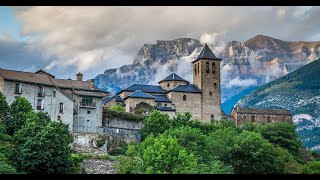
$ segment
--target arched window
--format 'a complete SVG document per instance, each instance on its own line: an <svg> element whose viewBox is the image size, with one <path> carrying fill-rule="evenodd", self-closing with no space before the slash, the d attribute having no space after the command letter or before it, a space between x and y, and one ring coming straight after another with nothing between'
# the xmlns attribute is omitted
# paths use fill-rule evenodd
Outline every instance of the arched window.
<svg viewBox="0 0 320 180"><path fill-rule="evenodd" d="M186 97L187 99L186 95L183 95L183 101L186 101Z"/></svg>
<svg viewBox="0 0 320 180"><path fill-rule="evenodd" d="M197 65L196 63L194 69L195 75L197 75Z"/></svg>
<svg viewBox="0 0 320 180"><path fill-rule="evenodd" d="M198 64L198 74L199 72L199 62Z"/></svg>
<svg viewBox="0 0 320 180"><path fill-rule="evenodd" d="M206 73L209 73L209 62L206 62Z"/></svg>
<svg viewBox="0 0 320 180"><path fill-rule="evenodd" d="M212 66L212 74L215 74L215 63L213 61Z"/></svg>
<svg viewBox="0 0 320 180"><path fill-rule="evenodd" d="M167 83L167 87L170 87L170 85L171 84Z"/></svg>

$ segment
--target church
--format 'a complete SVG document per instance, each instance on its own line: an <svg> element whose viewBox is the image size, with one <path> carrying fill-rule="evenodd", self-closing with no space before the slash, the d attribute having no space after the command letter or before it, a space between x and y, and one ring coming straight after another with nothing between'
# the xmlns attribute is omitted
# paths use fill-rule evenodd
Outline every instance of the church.
<svg viewBox="0 0 320 180"><path fill-rule="evenodd" d="M180 113L190 112L193 118L197 119L204 122L209 122L212 120L219 120L224 119L226 115L224 113L221 109L220 71L220 65L221 59L216 57L206 43L197 58L192 62L193 66L193 84L192 84L178 75L174 73L171 74L162 80L158 82L159 86L150 85L134 84L122 90L113 96L110 96L104 99L104 107L108 108L116 104L122 104L125 108L126 112L133 112L137 105L143 102L155 107L162 112L169 114L172 117Z"/></svg>

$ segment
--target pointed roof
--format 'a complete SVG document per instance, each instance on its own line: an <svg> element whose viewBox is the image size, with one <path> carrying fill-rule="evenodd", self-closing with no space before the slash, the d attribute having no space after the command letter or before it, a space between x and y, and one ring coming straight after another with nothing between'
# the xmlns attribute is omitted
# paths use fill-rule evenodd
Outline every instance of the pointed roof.
<svg viewBox="0 0 320 180"><path fill-rule="evenodd" d="M128 98L139 98L152 99L156 99L156 97L149 94L143 92L139 90L137 90L135 91L127 96L127 97L124 98L124 100Z"/></svg>
<svg viewBox="0 0 320 180"><path fill-rule="evenodd" d="M172 74L168 76L162 80L157 83L160 83L164 81L183 81L189 83L189 82L181 77L174 73L172 73Z"/></svg>
<svg viewBox="0 0 320 180"><path fill-rule="evenodd" d="M199 60L200 59L216 60L221 60L221 59L216 57L207 44L205 44L205 45L202 49L197 59L192 62L193 63Z"/></svg>

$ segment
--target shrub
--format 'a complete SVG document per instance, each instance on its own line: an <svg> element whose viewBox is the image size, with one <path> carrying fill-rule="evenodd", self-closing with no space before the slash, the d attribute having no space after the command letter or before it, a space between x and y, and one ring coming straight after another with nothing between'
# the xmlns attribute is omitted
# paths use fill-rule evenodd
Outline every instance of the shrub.
<svg viewBox="0 0 320 180"><path fill-rule="evenodd" d="M115 111L118 111L125 112L125 108L121 105L119 104L117 104L112 106L108 109Z"/></svg>
<svg viewBox="0 0 320 180"><path fill-rule="evenodd" d="M106 140L107 139L105 134L101 134L103 135L99 135L98 138L96 142L98 147L101 147L105 144Z"/></svg>
<svg viewBox="0 0 320 180"><path fill-rule="evenodd" d="M104 115L109 118L118 118L123 119L129 121L140 122L144 121L147 117L142 115L139 115L131 113L119 111L117 111L106 108L105 110L104 108Z"/></svg>

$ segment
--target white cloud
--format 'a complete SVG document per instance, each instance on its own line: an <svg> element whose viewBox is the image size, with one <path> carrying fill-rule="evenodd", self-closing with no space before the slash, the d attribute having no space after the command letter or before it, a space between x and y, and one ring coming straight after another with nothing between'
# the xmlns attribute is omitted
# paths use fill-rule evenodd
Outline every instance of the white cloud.
<svg viewBox="0 0 320 180"><path fill-rule="evenodd" d="M226 85L227 88L236 87L247 87L255 85L257 85L257 80L255 79L250 78L248 79L241 79L238 77L235 78L229 81Z"/></svg>
<svg viewBox="0 0 320 180"><path fill-rule="evenodd" d="M157 40L169 40L182 37L199 38L203 42L210 44L214 52L219 52L224 43L233 40L244 41L258 34L263 34L285 40L302 40L315 36L318 32L320 12L320 7L305 8L287 7L204 7L163 7L97 7L92 6L88 7L39 7L17 8L17 16L22 23L22 35L38 35L37 39L33 41L33 45L43 50L44 55L51 58L51 62L47 64L47 69L76 67L73 71L95 72L99 70L112 68L131 63L134 57L144 43L153 43ZM300 16L290 16L296 13Z"/></svg>

